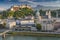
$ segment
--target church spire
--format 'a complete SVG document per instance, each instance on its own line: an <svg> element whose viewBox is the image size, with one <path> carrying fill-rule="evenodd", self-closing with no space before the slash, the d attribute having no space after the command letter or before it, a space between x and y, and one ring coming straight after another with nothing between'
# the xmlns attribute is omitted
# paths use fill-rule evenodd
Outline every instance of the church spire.
<svg viewBox="0 0 60 40"><path fill-rule="evenodd" d="M40 17L40 13L38 9L36 13L37 23L40 23L40 19L41 21Z"/></svg>

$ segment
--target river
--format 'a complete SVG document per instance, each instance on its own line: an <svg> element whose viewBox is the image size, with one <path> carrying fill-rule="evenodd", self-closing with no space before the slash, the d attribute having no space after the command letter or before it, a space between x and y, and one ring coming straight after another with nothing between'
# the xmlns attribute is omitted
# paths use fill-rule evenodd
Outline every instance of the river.
<svg viewBox="0 0 60 40"><path fill-rule="evenodd" d="M60 38L56 37L40 37L28 36L6 36L6 38L4 38L0 37L0 40L60 40Z"/></svg>

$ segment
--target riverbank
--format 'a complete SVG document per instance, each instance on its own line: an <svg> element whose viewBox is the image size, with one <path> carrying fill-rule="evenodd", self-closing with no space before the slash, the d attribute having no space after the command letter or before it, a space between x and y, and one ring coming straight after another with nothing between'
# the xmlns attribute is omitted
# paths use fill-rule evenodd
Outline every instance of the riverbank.
<svg viewBox="0 0 60 40"><path fill-rule="evenodd" d="M47 37L60 37L60 34L54 33L42 32L8 32L10 33L6 33L13 36L17 35L24 36L36 36Z"/></svg>

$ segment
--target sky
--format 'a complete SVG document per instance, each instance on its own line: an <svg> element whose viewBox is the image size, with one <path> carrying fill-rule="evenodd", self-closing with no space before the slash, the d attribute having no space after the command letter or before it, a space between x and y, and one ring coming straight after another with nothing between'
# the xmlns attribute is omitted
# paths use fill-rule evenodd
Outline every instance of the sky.
<svg viewBox="0 0 60 40"><path fill-rule="evenodd" d="M60 7L60 0L0 0L0 10L8 9L9 8L13 5L17 5L24 4L28 4L32 6L32 7L36 7L38 5L48 6L53 7Z"/></svg>

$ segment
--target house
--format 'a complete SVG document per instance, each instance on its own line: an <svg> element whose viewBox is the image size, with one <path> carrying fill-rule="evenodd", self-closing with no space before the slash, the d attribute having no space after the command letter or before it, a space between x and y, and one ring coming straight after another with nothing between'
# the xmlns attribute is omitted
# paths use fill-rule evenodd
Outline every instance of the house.
<svg viewBox="0 0 60 40"><path fill-rule="evenodd" d="M6 20L6 27L10 29L16 26L16 21L12 20L8 20L7 22Z"/></svg>

